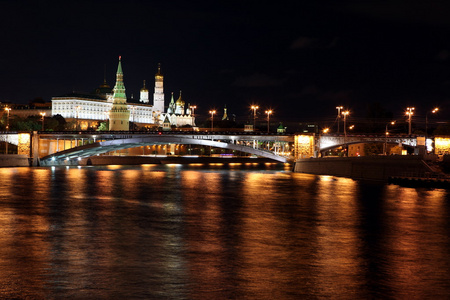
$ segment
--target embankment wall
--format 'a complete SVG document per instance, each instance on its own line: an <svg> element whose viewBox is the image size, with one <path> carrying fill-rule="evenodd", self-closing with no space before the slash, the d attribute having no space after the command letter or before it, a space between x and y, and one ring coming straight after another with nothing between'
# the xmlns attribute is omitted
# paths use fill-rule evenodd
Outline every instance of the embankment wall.
<svg viewBox="0 0 450 300"><path fill-rule="evenodd" d="M0 155L0 167L29 167L29 160L27 155L21 155L9 154L7 155Z"/></svg>
<svg viewBox="0 0 450 300"><path fill-rule="evenodd" d="M395 176L423 176L432 172L428 165L424 162L420 156L365 156L367 157L319 158L300 159L296 161L294 168L294 172L322 175L328 175L346 177L358 179L379 180L386 180L390 177Z"/></svg>

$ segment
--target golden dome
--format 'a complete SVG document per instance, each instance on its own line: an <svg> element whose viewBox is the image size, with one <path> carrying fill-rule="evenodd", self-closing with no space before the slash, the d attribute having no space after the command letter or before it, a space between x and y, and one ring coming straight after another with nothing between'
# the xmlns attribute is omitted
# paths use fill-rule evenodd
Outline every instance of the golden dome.
<svg viewBox="0 0 450 300"><path fill-rule="evenodd" d="M148 92L148 90L145 85L145 79L143 82L143 86L140 91L141 92Z"/></svg>

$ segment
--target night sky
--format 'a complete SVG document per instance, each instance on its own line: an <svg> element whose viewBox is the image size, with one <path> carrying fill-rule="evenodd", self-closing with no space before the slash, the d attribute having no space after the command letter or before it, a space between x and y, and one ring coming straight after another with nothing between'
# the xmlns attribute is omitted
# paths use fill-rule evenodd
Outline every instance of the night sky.
<svg viewBox="0 0 450 300"><path fill-rule="evenodd" d="M333 119L336 115L336 106L341 105L350 109L354 118L367 118L367 108L375 106L400 118L407 106L416 106L416 117L425 118L425 112L437 105L441 107L440 119L450 117L450 4L432 4L428 1L348 1L299 1L295 4L285 4L281 1L264 4L258 1L1 1L0 35L2 43L0 49L0 102L26 103L38 97L50 102L51 97L71 92L91 92L103 82L106 67L106 80L109 85L114 85L118 56L122 56L125 86L128 96L138 97L144 79L152 95L157 64L161 62L167 106L172 91L176 99L181 89L185 102L198 105L197 113L204 116L214 107L221 113L225 104L230 115L248 116L250 104L259 104L261 113L270 106L274 111L274 118L302 121Z"/></svg>

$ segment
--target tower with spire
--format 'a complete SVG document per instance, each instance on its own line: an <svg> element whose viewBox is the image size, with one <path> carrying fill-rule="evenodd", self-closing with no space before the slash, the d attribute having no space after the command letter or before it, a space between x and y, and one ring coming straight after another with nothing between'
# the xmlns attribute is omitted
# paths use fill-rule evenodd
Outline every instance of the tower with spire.
<svg viewBox="0 0 450 300"><path fill-rule="evenodd" d="M147 90L145 83L146 85L145 79L143 82L143 88L141 88L140 93L140 100L138 101L145 103L146 105L149 101L149 93L148 88Z"/></svg>
<svg viewBox="0 0 450 300"><path fill-rule="evenodd" d="M225 104L224 109L224 115L223 113L222 121L228 121L229 119L227 113L227 109Z"/></svg>
<svg viewBox="0 0 450 300"><path fill-rule="evenodd" d="M185 102L183 101L181 92L180 90L179 98L177 100L175 104L176 104L175 114L180 115L184 115L185 113Z"/></svg>
<svg viewBox="0 0 450 300"><path fill-rule="evenodd" d="M125 87L123 81L123 73L121 63L121 56L119 56L119 60L118 67L116 75L116 83L113 90L113 103L109 115L109 122L110 120L109 129L111 131L129 131L129 124L130 112L127 107L127 100L125 92Z"/></svg>
<svg viewBox="0 0 450 300"><path fill-rule="evenodd" d="M161 66L162 65L158 64L158 69L156 74L155 75L155 86L153 98L153 111L158 111L161 113L165 112L164 107L164 102L163 81L163 76L161 72Z"/></svg>
<svg viewBox="0 0 450 300"><path fill-rule="evenodd" d="M173 91L171 94L171 99L167 110L167 114L174 114L175 112L175 104L173 96Z"/></svg>

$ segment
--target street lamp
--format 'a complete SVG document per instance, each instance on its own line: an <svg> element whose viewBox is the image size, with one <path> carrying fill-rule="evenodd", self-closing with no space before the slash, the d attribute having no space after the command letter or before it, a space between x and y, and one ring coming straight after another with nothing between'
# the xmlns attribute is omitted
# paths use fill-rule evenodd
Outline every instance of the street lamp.
<svg viewBox="0 0 450 300"><path fill-rule="evenodd" d="M137 106L131 106L131 110L132 110L131 114L132 118L132 122L129 125L129 131L134 131L134 115L136 107Z"/></svg>
<svg viewBox="0 0 450 300"><path fill-rule="evenodd" d="M194 105L190 107L192 112L192 117L195 117L195 110L197 107L198 106Z"/></svg>
<svg viewBox="0 0 450 300"><path fill-rule="evenodd" d="M82 107L81 106L77 106L75 107L76 111L76 130L80 130L78 129L79 127L78 121L79 115L79 111L80 111Z"/></svg>
<svg viewBox="0 0 450 300"><path fill-rule="evenodd" d="M6 131L9 131L9 116L11 108L7 107L5 107L5 111L7 112L7 120Z"/></svg>
<svg viewBox="0 0 450 300"><path fill-rule="evenodd" d="M427 134L428 120L428 116L429 110L426 114L426 130L425 135L427 138ZM436 107L430 112L434 114L438 112L440 110L438 109L440 108Z"/></svg>
<svg viewBox="0 0 450 300"><path fill-rule="evenodd" d="M343 117L344 115L344 145L346 148L346 122L347 116L348 116L350 112L347 110L343 112L342 113ZM344 155L348 156L348 150L347 148L347 153L345 154L344 152Z"/></svg>
<svg viewBox="0 0 450 300"><path fill-rule="evenodd" d="M267 115L267 133L269 133L270 119L270 115L274 112L271 110L266 110L265 112Z"/></svg>
<svg viewBox="0 0 450 300"><path fill-rule="evenodd" d="M212 110L208 112L211 114L211 131L213 131L213 127L214 115L216 112L215 110Z"/></svg>
<svg viewBox="0 0 450 300"><path fill-rule="evenodd" d="M388 126L389 124L394 125L395 123L395 121L393 121L391 122L386 124L385 137L384 151L384 155L387 155L387 138L389 134L388 130Z"/></svg>
<svg viewBox="0 0 450 300"><path fill-rule="evenodd" d="M408 115L408 119L409 127L408 135L411 135L411 123L413 112L416 109L413 107L408 107L406 111L406 115Z"/></svg>
<svg viewBox="0 0 450 300"><path fill-rule="evenodd" d="M251 108L253 111L253 131L255 131L256 115L256 110L259 109L259 106L255 105L252 105Z"/></svg>
<svg viewBox="0 0 450 300"><path fill-rule="evenodd" d="M346 122L347 116L348 116L350 112L347 110L348 111L343 111L342 114L344 117L344 135L346 138Z"/></svg>
<svg viewBox="0 0 450 300"><path fill-rule="evenodd" d="M5 111L7 112L7 120L6 131L9 131L9 115L11 108L7 107L5 107ZM6 151L5 155L6 154L8 154L8 138L5 143Z"/></svg>
<svg viewBox="0 0 450 300"><path fill-rule="evenodd" d="M339 106L335 108L338 110L337 118L338 124L338 128L337 132L339 135L339 126L341 115L341 111L343 108L342 106Z"/></svg>
<svg viewBox="0 0 450 300"><path fill-rule="evenodd" d="M46 114L45 112L40 112L42 124L42 131L44 131L44 118Z"/></svg>

